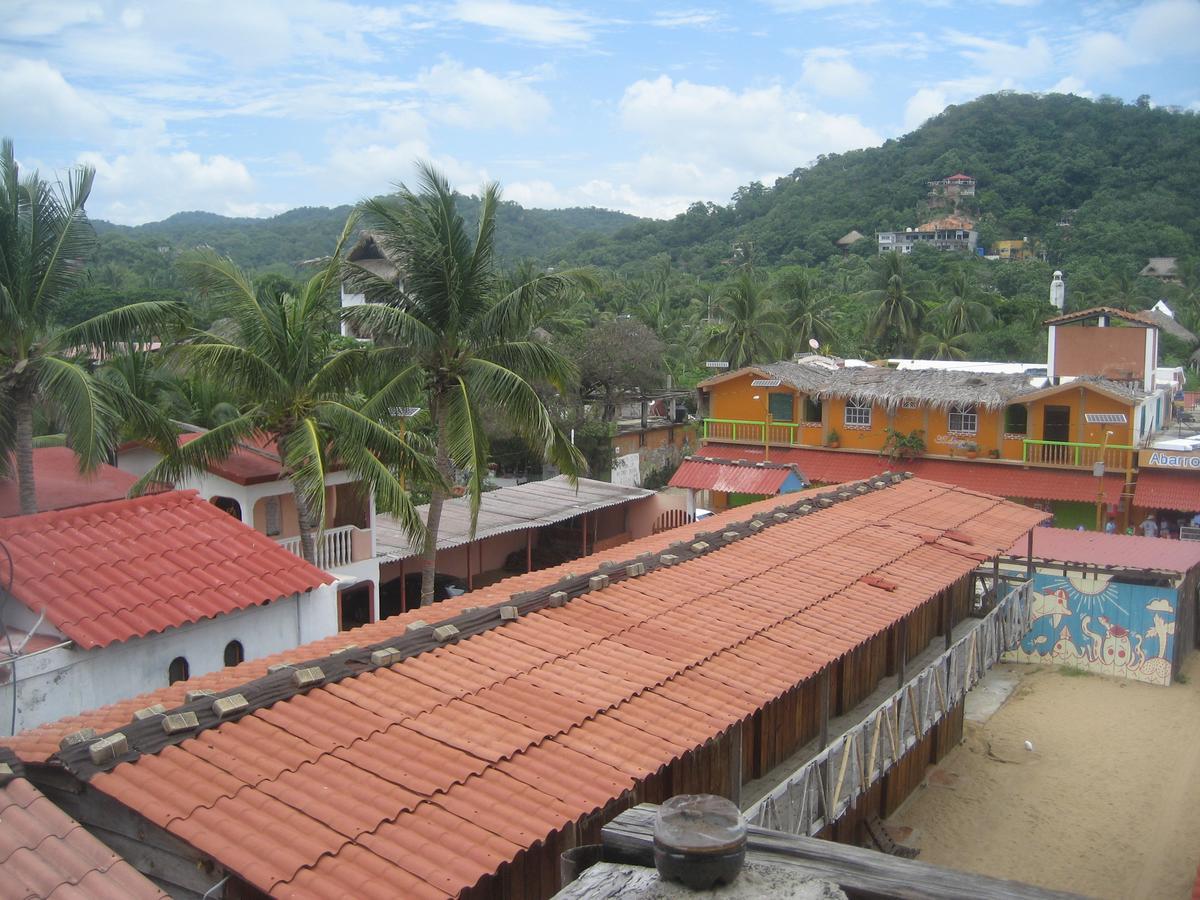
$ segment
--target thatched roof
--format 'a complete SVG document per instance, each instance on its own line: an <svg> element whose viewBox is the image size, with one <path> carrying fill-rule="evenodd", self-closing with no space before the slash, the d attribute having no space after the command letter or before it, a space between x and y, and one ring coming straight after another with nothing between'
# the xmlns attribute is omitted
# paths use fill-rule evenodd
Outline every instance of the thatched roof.
<svg viewBox="0 0 1200 900"><path fill-rule="evenodd" d="M388 281L394 281L398 278L400 273L393 263L389 261L377 245L375 235L370 231L364 231L346 256L347 261L362 269L378 277Z"/></svg>
<svg viewBox="0 0 1200 900"><path fill-rule="evenodd" d="M801 392L818 399L841 398L878 405L890 410L898 408L906 401L938 409L946 409L958 405L975 405L990 409L998 409L1033 395L1041 395L1067 386L1047 386L1044 378L1031 379L1027 374L999 374L929 369L903 371L875 366L841 367L828 358L808 357L795 361L783 361L751 367L720 377L725 380L740 373L753 373L775 378ZM1137 394L1117 383L1103 379L1079 378L1069 384L1076 385L1086 384L1117 398L1132 402ZM699 386L704 387L718 379L711 379Z"/></svg>
<svg viewBox="0 0 1200 900"><path fill-rule="evenodd" d="M1165 332L1191 345L1200 344L1200 338L1181 324L1172 316L1154 307L1142 314Z"/></svg>
<svg viewBox="0 0 1200 900"><path fill-rule="evenodd" d="M865 238L863 234L856 230L852 230L840 238L835 242L837 246L850 246Z"/></svg>
<svg viewBox="0 0 1200 900"><path fill-rule="evenodd" d="M1178 275L1177 258L1173 257L1151 257L1145 267L1139 272L1139 276L1144 276L1177 281Z"/></svg>

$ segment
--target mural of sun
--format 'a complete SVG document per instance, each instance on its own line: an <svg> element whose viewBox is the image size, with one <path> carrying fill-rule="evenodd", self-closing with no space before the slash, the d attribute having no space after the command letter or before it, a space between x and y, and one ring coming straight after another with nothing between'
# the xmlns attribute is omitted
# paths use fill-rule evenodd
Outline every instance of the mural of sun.
<svg viewBox="0 0 1200 900"><path fill-rule="evenodd" d="M1112 582L1112 576L1075 572L1070 572L1063 578L1057 579L1049 585L1051 589L1063 588L1067 590L1070 597L1072 606L1078 612L1094 616L1110 612L1109 604L1124 614L1128 613L1116 602L1120 592Z"/></svg>

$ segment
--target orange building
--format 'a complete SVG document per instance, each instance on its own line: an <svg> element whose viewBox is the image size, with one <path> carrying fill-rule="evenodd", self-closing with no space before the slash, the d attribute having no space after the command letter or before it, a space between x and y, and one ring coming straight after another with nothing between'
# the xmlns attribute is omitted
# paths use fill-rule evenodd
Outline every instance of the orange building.
<svg viewBox="0 0 1200 900"><path fill-rule="evenodd" d="M1138 463L1136 451L1171 420L1169 389L1156 384L1157 329L1135 314L1099 309L1051 319L1048 377L936 369L902 371L814 356L753 366L716 376L698 384L703 456L795 463L811 482L828 483L865 477L893 467L1001 495L1051 505L1063 524L1093 527L1107 516L1128 523Z"/></svg>

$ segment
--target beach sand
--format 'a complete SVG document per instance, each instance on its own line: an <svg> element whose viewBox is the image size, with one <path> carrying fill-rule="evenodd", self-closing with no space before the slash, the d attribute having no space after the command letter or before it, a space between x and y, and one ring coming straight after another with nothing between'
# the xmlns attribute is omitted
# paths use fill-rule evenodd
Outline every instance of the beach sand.
<svg viewBox="0 0 1200 900"><path fill-rule="evenodd" d="M1011 698L984 724L967 723L964 742L927 773L926 781L886 823L899 839L921 849L921 861L1100 898L1190 898L1200 859L1200 653L1193 653L1182 669L1188 683L1164 687L1071 673L1047 666L1000 664L1021 679Z"/></svg>

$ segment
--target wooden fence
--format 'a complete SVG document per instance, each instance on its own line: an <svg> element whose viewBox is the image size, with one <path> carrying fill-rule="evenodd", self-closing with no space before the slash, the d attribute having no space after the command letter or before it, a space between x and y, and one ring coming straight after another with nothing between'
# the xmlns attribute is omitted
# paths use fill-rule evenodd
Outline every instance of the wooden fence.
<svg viewBox="0 0 1200 900"><path fill-rule="evenodd" d="M792 834L815 835L836 821L932 731L947 716L953 714L963 697L1005 652L1016 647L1030 622L1030 582L1022 582L996 603L979 624L869 714L861 723L844 733L745 813L748 823Z"/></svg>

